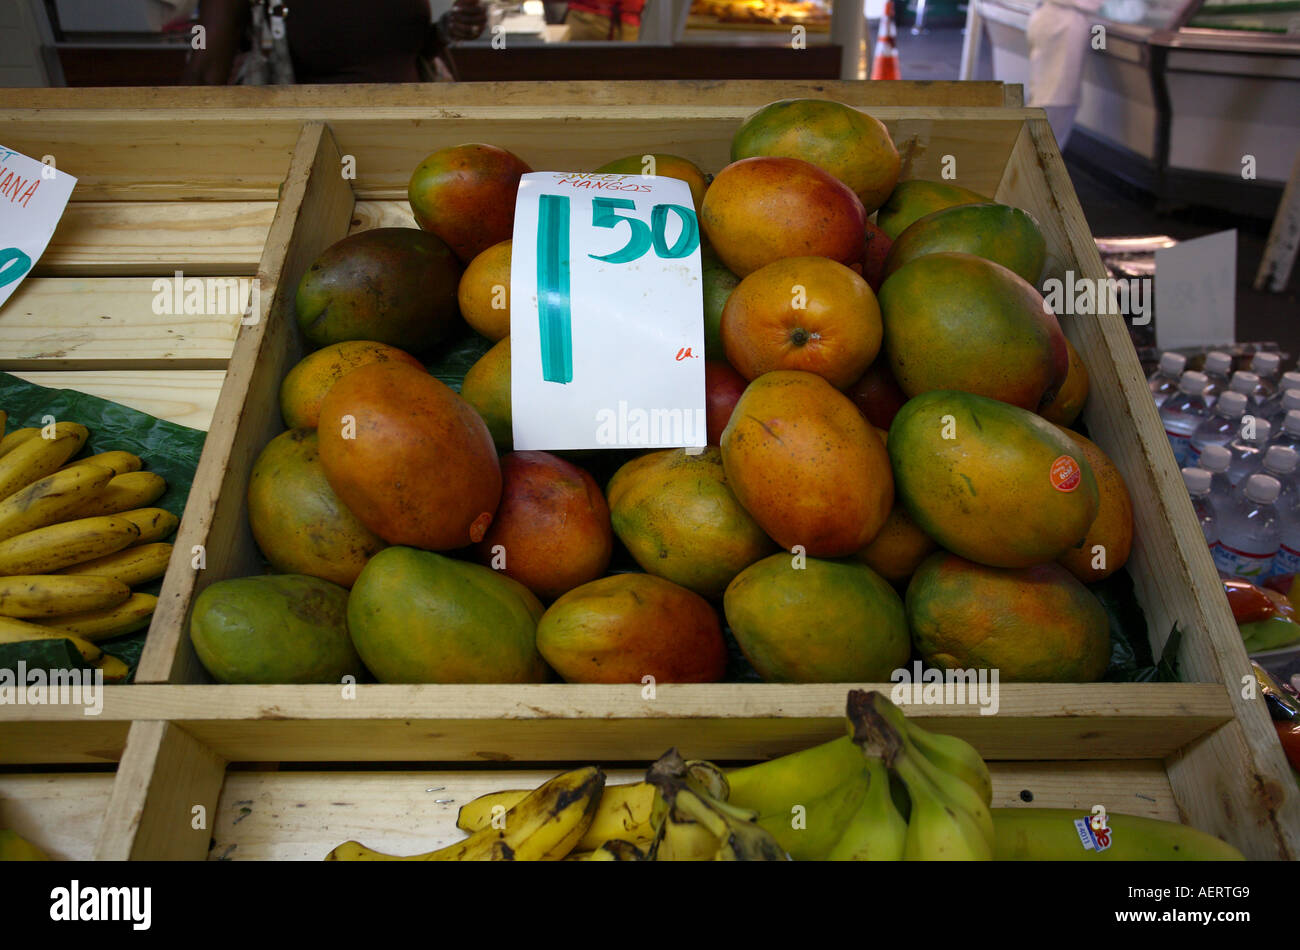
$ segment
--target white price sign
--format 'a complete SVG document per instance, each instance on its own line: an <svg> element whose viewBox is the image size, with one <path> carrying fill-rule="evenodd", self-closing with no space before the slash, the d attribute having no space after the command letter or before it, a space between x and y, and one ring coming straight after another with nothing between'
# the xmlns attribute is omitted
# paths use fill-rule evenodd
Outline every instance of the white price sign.
<svg viewBox="0 0 1300 950"><path fill-rule="evenodd" d="M0 145L0 307L4 304L45 250L63 213L76 181L74 177L58 170L51 164L40 162Z"/></svg>
<svg viewBox="0 0 1300 950"><path fill-rule="evenodd" d="M636 447L703 447L706 443L703 314L698 224L688 186L680 180L655 176L540 172L523 175L518 191L513 234L511 277L511 363L514 448L522 450Z"/></svg>

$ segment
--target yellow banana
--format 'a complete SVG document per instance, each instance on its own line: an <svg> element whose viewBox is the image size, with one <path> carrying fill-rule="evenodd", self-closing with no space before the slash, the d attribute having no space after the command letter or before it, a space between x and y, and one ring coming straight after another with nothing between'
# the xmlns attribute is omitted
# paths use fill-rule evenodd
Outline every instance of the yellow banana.
<svg viewBox="0 0 1300 950"><path fill-rule="evenodd" d="M135 542L139 537L139 528L129 520L120 517L102 516L67 521L26 532L0 542L0 575L51 573L59 569L113 553Z"/></svg>
<svg viewBox="0 0 1300 950"><path fill-rule="evenodd" d="M162 477L152 472L134 471L115 476L99 491L87 497L84 503L72 512L72 516L78 518L117 514L150 505L166 492L167 485Z"/></svg>
<svg viewBox="0 0 1300 950"><path fill-rule="evenodd" d="M56 472L37 480L0 502L0 542L19 534L62 521L74 516L74 512L86 502L87 498L103 489L113 476L108 469L88 464Z"/></svg>
<svg viewBox="0 0 1300 950"><path fill-rule="evenodd" d="M0 861L49 861L50 859L46 853L20 836L15 832L9 829L0 829Z"/></svg>
<svg viewBox="0 0 1300 950"><path fill-rule="evenodd" d="M570 854L566 860L615 861L646 861L646 855L632 842L622 839L614 839L605 842L593 851Z"/></svg>
<svg viewBox="0 0 1300 950"><path fill-rule="evenodd" d="M55 472L60 467L81 448L89 434L85 427L76 423L58 422L52 428L52 438L46 439L43 432L27 439L0 458L0 499L4 499L33 482Z"/></svg>
<svg viewBox="0 0 1300 950"><path fill-rule="evenodd" d="M121 581L99 576L80 577L57 575L15 575L0 577L0 615L17 618L51 617L61 614L114 607L125 602L132 595L129 586Z"/></svg>
<svg viewBox="0 0 1300 950"><path fill-rule="evenodd" d="M868 761L865 779L866 787L856 810L845 827L839 839L829 850L826 856L830 861L852 861L901 860L904 854L908 823L897 810L890 792L888 771L880 760Z"/></svg>
<svg viewBox="0 0 1300 950"><path fill-rule="evenodd" d="M979 794L987 807L992 803L992 780L986 764L976 749L964 740L952 736L929 732L909 720L898 706L890 703L877 703L876 707L902 735L911 741L930 763L940 770L958 775Z"/></svg>
<svg viewBox="0 0 1300 950"><path fill-rule="evenodd" d="M757 811L763 816L782 815L788 819L793 804L807 804L825 795L828 790L850 779L860 779L864 767L862 754L847 735L822 744L748 767L732 770L726 773L731 792L727 800L739 806Z"/></svg>
<svg viewBox="0 0 1300 950"><path fill-rule="evenodd" d="M143 464L141 459L132 453L120 450L112 450L87 457L83 459L75 460L63 466L59 471L64 471L85 464L91 464L110 469L115 476L129 472L139 471Z"/></svg>
<svg viewBox="0 0 1300 950"><path fill-rule="evenodd" d="M113 579L131 587L163 576L167 568L173 547L170 543L158 542L149 544L137 544L112 554L62 569L57 576L93 576Z"/></svg>
<svg viewBox="0 0 1300 950"><path fill-rule="evenodd" d="M883 694L851 689L847 703L847 717L852 739L869 761L880 760L903 781L908 791L910 810L903 854L904 860L990 860L992 856L991 836L972 813L954 802L948 795L948 785L954 784L982 806L977 793L956 776L949 775L942 791L931 778L922 758L893 725L888 714L879 711L892 705Z"/></svg>
<svg viewBox="0 0 1300 950"><path fill-rule="evenodd" d="M137 545L160 540L169 536L177 529L179 517L162 508L149 507L130 510L121 513L122 517L135 523L141 532Z"/></svg>
<svg viewBox="0 0 1300 950"><path fill-rule="evenodd" d="M41 430L35 427L17 429L0 439L0 457L4 456L20 445L34 437L39 436Z"/></svg>
<svg viewBox="0 0 1300 950"><path fill-rule="evenodd" d="M604 786L605 776L599 768L593 766L562 773L529 794L506 813L500 827L489 826L452 845L426 854L404 857L381 854L352 840L332 850L325 860L560 860L568 855L589 827Z"/></svg>
<svg viewBox="0 0 1300 950"><path fill-rule="evenodd" d="M70 641L87 663L95 663L103 653L94 644L81 637L72 634L29 622L0 616L0 643L20 643L38 640L63 639Z"/></svg>
<svg viewBox="0 0 1300 950"><path fill-rule="evenodd" d="M1090 821L1093 816L1085 809L1011 808L993 810L996 838L994 857L999 860L1173 861L1241 861L1245 858L1236 848L1209 834L1179 823L1114 813L1106 814L1108 846L1100 850L1084 848L1082 835L1088 833L1077 828L1075 821Z"/></svg>
<svg viewBox="0 0 1300 950"><path fill-rule="evenodd" d="M96 668L102 671L105 681L111 683L119 683L125 681L129 673L129 666L120 659L109 654L104 654L94 664Z"/></svg>
<svg viewBox="0 0 1300 950"><path fill-rule="evenodd" d="M132 594L125 602L111 608L47 617L43 622L52 628L73 633L93 642L103 640L133 632L148 626L158 601L156 596L138 592Z"/></svg>
<svg viewBox="0 0 1300 950"><path fill-rule="evenodd" d="M632 784L610 786L604 789L589 829L575 847L576 851L593 851L606 841L616 839L625 839L637 844L646 844L654 838L654 830L651 820L655 796L654 788L643 782ZM509 810L531 793L525 790L508 790L484 795L465 804L458 813L457 827L468 832L474 832L490 825L495 808Z"/></svg>

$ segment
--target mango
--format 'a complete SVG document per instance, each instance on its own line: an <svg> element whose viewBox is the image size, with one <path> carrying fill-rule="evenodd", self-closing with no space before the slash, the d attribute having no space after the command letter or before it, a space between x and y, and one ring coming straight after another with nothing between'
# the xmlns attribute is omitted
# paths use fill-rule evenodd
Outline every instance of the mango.
<svg viewBox="0 0 1300 950"><path fill-rule="evenodd" d="M331 388L322 404L319 428L320 457L327 479L342 502L374 533L388 542L437 550L456 549L481 540L499 504L502 484L498 458L490 431L474 409L445 385L421 369L394 362L370 364L348 374Z"/></svg>
<svg viewBox="0 0 1300 950"><path fill-rule="evenodd" d="M1068 373L1068 352L1060 326L1034 287L1008 269L983 258L960 252L937 252L915 258L894 271L882 285L879 298L884 328L884 349L895 379L908 397L939 389L960 390L994 398L1031 411L1038 407L1045 393L1059 386Z"/></svg>
<svg viewBox="0 0 1300 950"><path fill-rule="evenodd" d="M330 486L319 458L319 439L315 429L293 428L271 440L256 461L251 472L247 495L249 522L256 544L276 572L311 575L350 587L370 557L386 546L384 540L366 528L341 501Z"/></svg>
<svg viewBox="0 0 1300 950"><path fill-rule="evenodd" d="M413 172L408 184L408 199L418 226L444 240L463 264L467 264L489 247L512 238L516 194L520 178L532 169L509 151L491 145L474 143L441 149L427 156Z"/></svg>
<svg viewBox="0 0 1300 950"><path fill-rule="evenodd" d="M296 318L306 340L317 348L353 339L384 343L420 355L448 337L460 322L456 295L462 268L446 244L436 236L411 228L379 228L354 234L331 245L312 263L298 285L295 301Z"/></svg>
<svg viewBox="0 0 1300 950"><path fill-rule="evenodd" d="M190 637L199 660L216 682L234 684L340 683L344 676L360 677L364 670L347 628L348 590L327 580L303 575L285 574L226 579L207 586L195 600L190 620Z"/></svg>
<svg viewBox="0 0 1300 950"><path fill-rule="evenodd" d="M565 594L549 607L537 628L537 645L545 659L569 683L642 683L643 677L652 676L659 683L720 681L726 669L726 649L716 611L703 597L652 574L619 574L592 581Z"/></svg>
<svg viewBox="0 0 1300 950"><path fill-rule="evenodd" d="M533 683L546 681L548 671L536 647L536 625L544 609L528 588L506 576L482 566L407 547L394 546L373 557L356 581L347 603L348 624L358 653L381 683Z"/></svg>
<svg viewBox="0 0 1300 950"><path fill-rule="evenodd" d="M789 257L825 256L847 266L860 265L864 250L866 214L861 201L848 186L820 168L800 159L777 157L753 157L734 162L718 173L705 195L700 216L700 226L725 267L742 279L770 262Z"/></svg>
<svg viewBox="0 0 1300 950"><path fill-rule="evenodd" d="M806 554L821 557L847 556L856 552L874 537L886 519L893 502L894 487L884 443L853 403L820 376L800 370L768 372L749 383L720 439L723 464L729 488L762 529L787 551L801 545Z"/></svg>
<svg viewBox="0 0 1300 950"><path fill-rule="evenodd" d="M1056 559L1082 540L1099 511L1098 483L1081 447L1053 425L1034 414L997 400L966 393L938 390L910 399L896 416L889 431L888 446L896 490L916 526L948 550L979 563L1001 567L1026 567Z"/></svg>
<svg viewBox="0 0 1300 950"><path fill-rule="evenodd" d="M503 483L502 501L487 533L475 549L475 558L523 584L543 600L551 600L602 575L608 567L614 545L608 504L593 476L575 464L543 451L511 452L501 459Z"/></svg>
<svg viewBox="0 0 1300 950"><path fill-rule="evenodd" d="M511 356L510 341L508 335L495 344L466 371L459 395L474 408L487 426L498 451L507 453L513 446L511 395Z"/></svg>
<svg viewBox="0 0 1300 950"><path fill-rule="evenodd" d="M723 609L732 633L755 670L768 682L884 682L909 659L910 646L902 599L887 582L864 564L855 561L803 558L782 553L762 559L739 574L726 589Z"/></svg>
<svg viewBox="0 0 1300 950"><path fill-rule="evenodd" d="M718 598L735 575L776 547L728 488L720 449L710 446L698 455L688 455L682 448L651 452L624 464L609 481L608 492L614 531L643 570L710 598Z"/></svg>
<svg viewBox="0 0 1300 950"><path fill-rule="evenodd" d="M926 254L947 251L970 253L1006 267L1031 284L1036 285L1046 259L1046 242L1035 219L1027 211L996 203L981 203L956 206L933 212L915 221L896 238L891 247L884 266L885 279L906 263Z"/></svg>
<svg viewBox="0 0 1300 950"><path fill-rule="evenodd" d="M926 662L942 669L997 669L1003 682L1094 682L1104 675L1110 658L1109 624L1105 610L1095 596L1059 564L1040 564L1023 568L999 568L981 565L941 550L922 563L913 576L906 593L907 617L917 651Z"/></svg>
<svg viewBox="0 0 1300 950"><path fill-rule="evenodd" d="M904 230L919 218L945 208L974 203L987 203L993 199L974 191L946 182L910 179L898 183L876 215L876 223L891 240L897 239Z"/></svg>

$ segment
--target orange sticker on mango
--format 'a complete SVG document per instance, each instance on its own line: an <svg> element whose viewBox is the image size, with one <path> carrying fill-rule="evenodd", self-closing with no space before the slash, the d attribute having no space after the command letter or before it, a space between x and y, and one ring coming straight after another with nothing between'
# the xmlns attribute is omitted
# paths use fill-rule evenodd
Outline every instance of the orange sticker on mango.
<svg viewBox="0 0 1300 950"><path fill-rule="evenodd" d="M1059 491L1068 493L1076 489L1081 482L1082 476L1081 468L1075 459L1068 455L1061 455L1052 462L1049 472L1049 478L1054 488Z"/></svg>

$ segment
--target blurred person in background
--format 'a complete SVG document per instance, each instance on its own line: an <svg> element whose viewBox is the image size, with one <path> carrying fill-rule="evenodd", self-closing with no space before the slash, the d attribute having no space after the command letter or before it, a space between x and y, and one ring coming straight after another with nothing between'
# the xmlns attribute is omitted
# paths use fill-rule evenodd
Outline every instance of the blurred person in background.
<svg viewBox="0 0 1300 950"><path fill-rule="evenodd" d="M565 22L568 28L566 39L570 41L622 41L631 42L637 40L645 0L570 0Z"/></svg>
<svg viewBox="0 0 1300 950"><path fill-rule="evenodd" d="M1027 106L1044 108L1061 151L1065 150L1081 98L1082 75L1086 56L1091 52L1092 28L1103 0L1043 0L1030 16L1026 34L1029 47L1029 68Z"/></svg>
<svg viewBox="0 0 1300 950"><path fill-rule="evenodd" d="M429 0L293 0L283 4L267 0L200 0L198 21L205 29L205 48L194 50L182 76L184 83L222 85L233 81L257 84L270 82L333 83L419 82L434 78L431 62L452 40L473 39L482 33L488 15L479 0L458 0L435 20ZM431 0L440 7L447 1Z"/></svg>

